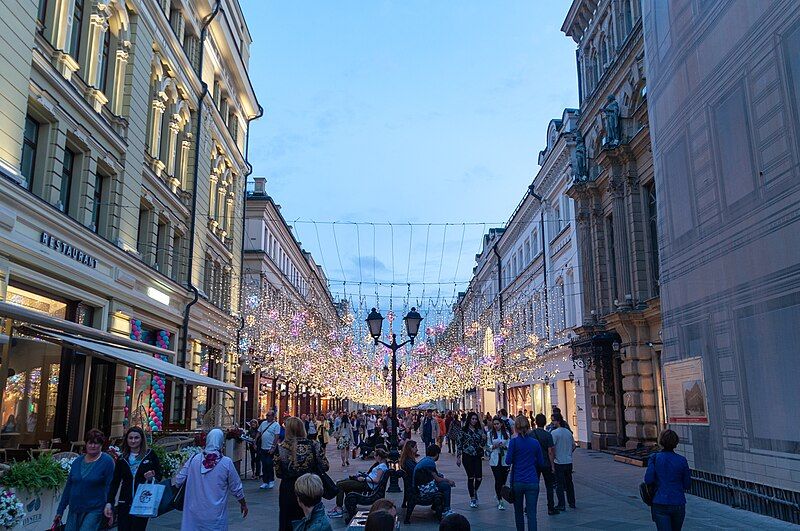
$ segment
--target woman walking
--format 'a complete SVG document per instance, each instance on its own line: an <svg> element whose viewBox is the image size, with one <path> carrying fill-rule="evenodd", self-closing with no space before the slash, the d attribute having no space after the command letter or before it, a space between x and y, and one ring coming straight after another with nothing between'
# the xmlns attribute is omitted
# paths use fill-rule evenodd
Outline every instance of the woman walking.
<svg viewBox="0 0 800 531"><path fill-rule="evenodd" d="M540 444L530 433L530 424L527 417L520 416L515 419L514 428L518 436L511 438L505 461L511 467L512 486L515 499L514 505L516 527L517 531L525 531L525 517L527 514L528 530L536 531L537 527L537 502L539 491L539 471L544 469L546 465Z"/></svg>
<svg viewBox="0 0 800 531"><path fill-rule="evenodd" d="M307 438L302 420L296 417L288 417L285 422L285 439L278 447L278 451L275 461L275 473L281 480L279 490L279 531L292 531L292 521L304 518L304 512L298 503L295 491L295 483L300 476L309 473L327 472L329 465L319 443Z"/></svg>
<svg viewBox="0 0 800 531"><path fill-rule="evenodd" d="M259 423L258 419L251 419L248 425L247 436L252 440L247 445L251 462L250 465L253 477L256 478L261 475L261 459L259 453L258 440L260 436L259 429Z"/></svg>
<svg viewBox="0 0 800 531"><path fill-rule="evenodd" d="M100 430L92 429L87 432L85 439L85 454L75 459L72 464L68 476L53 523L56 528L61 522L64 511L69 507L69 512L66 524L66 531L94 531L99 529L102 520L108 492L114 473L114 462L112 457L102 451L105 440L105 436Z"/></svg>
<svg viewBox="0 0 800 531"><path fill-rule="evenodd" d="M659 443L661 450L650 458L644 480L646 484L655 486L655 493L651 509L651 515L658 531L680 531L684 522L686 501L685 492L691 485L691 475L686 458L674 452L679 442L679 437L673 430L667 429L662 432L659 438Z"/></svg>
<svg viewBox="0 0 800 531"><path fill-rule="evenodd" d="M498 504L498 510L505 510L505 504L500 493L507 479L509 469L505 462L505 456L508 451L508 446L511 438L507 430L506 424L498 417L494 417L492 424L492 428L488 434L487 448L490 453L489 463L495 480L495 491Z"/></svg>
<svg viewBox="0 0 800 531"><path fill-rule="evenodd" d="M487 442L487 436L481 424L480 419L477 413L472 412L468 415L466 424L460 435L457 451L456 465L460 467L463 461L464 468L467 475L470 500L470 507L478 508L478 490L482 481L482 460Z"/></svg>
<svg viewBox="0 0 800 531"><path fill-rule="evenodd" d="M241 481L232 460L222 454L225 436L221 429L216 428L207 433L205 449L188 460L175 477L174 483L177 488L185 484L185 497L181 528L202 531L228 530L228 494L232 495L239 501L242 518L247 517L248 509Z"/></svg>
<svg viewBox="0 0 800 531"><path fill-rule="evenodd" d="M350 458L350 448L352 440L352 427L350 423L349 418L346 414L343 414L339 425L334 432L334 436L337 441L337 448L340 450L342 463L342 467L348 466Z"/></svg>
<svg viewBox="0 0 800 531"><path fill-rule="evenodd" d="M128 515L138 485L152 479L158 483L162 478L161 466L158 458L154 452L148 448L143 430L138 427L131 427L126 432L122 443L121 454L115 464L114 473L107 499L104 514L112 523L114 515L113 506L119 490L119 495L117 503L118 527L120 531L140 531L146 529L149 518Z"/></svg>

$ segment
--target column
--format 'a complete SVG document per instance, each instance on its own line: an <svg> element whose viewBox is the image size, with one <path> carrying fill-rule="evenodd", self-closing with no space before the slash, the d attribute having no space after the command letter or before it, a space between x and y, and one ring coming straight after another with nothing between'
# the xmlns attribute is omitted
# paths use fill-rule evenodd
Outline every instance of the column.
<svg viewBox="0 0 800 531"><path fill-rule="evenodd" d="M152 102L152 116L150 136L150 144L149 148L150 154L154 159L158 159L159 153L163 115L166 108L165 103L157 96Z"/></svg>
<svg viewBox="0 0 800 531"><path fill-rule="evenodd" d="M103 43L105 34L108 30L108 15L106 11L101 11L96 3L92 10L89 21L89 29L87 43L85 73L86 71L86 83L95 88L99 87L100 67L102 61Z"/></svg>
<svg viewBox="0 0 800 531"><path fill-rule="evenodd" d="M123 116L123 104L127 65L129 59L130 47L130 42L120 40L114 58L113 82L111 94L111 112L117 116Z"/></svg>
<svg viewBox="0 0 800 531"><path fill-rule="evenodd" d="M615 253L616 263L617 289L620 308L630 308L632 303L632 292L628 238L628 230L626 212L624 201L624 183L614 175L609 183L609 192L612 197L613 223L614 233L614 249L611 251ZM619 166L615 166L613 170L618 170Z"/></svg>
<svg viewBox="0 0 800 531"><path fill-rule="evenodd" d="M176 158L178 150L177 146L178 140L178 135L181 129L179 115L173 115L171 118L168 126L169 136L166 149L166 172L167 176L172 177L171 184L174 179L176 166ZM176 188L175 184L172 191Z"/></svg>

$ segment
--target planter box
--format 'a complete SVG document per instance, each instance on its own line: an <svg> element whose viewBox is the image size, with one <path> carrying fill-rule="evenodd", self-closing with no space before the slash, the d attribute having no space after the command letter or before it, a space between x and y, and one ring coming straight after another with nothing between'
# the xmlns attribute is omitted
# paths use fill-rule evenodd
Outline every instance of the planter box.
<svg viewBox="0 0 800 531"><path fill-rule="evenodd" d="M32 493L27 491L14 489L16 495L23 504L26 515L23 519L14 529L29 531L45 531L50 529L52 524L61 495L61 489L57 490L46 490L39 493ZM63 520L66 521L66 513Z"/></svg>

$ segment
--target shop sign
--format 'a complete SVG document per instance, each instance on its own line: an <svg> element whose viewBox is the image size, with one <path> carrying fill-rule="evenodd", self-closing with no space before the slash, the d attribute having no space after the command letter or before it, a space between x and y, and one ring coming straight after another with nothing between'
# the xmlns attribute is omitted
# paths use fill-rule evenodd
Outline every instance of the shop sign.
<svg viewBox="0 0 800 531"><path fill-rule="evenodd" d="M40 243L67 257L91 268L96 268L97 264L97 260L86 252L78 248L43 231L40 238Z"/></svg>
<svg viewBox="0 0 800 531"><path fill-rule="evenodd" d="M707 401L703 369L703 361L701 357L694 357L664 364L664 371L666 391L668 422L672 424L692 424L709 425Z"/></svg>

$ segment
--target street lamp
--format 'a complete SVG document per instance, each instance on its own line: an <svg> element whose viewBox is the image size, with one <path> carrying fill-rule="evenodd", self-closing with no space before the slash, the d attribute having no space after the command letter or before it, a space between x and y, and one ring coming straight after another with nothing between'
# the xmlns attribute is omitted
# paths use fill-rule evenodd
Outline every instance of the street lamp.
<svg viewBox="0 0 800 531"><path fill-rule="evenodd" d="M392 387L391 426L389 459L396 463L399 459L397 429L397 389L398 375L396 353L399 349L409 343L413 346L415 338L419 331L420 324L423 319L414 307L404 318L405 327L409 339L399 344L396 340L396 334L392 333L392 343L386 343L380 340L382 333L383 316L373 307L366 320L370 334L376 345L380 344L392 351L391 367L391 373ZM391 478L388 492L400 492L397 477L394 473ZM389 368L385 366L382 372L386 380L389 376Z"/></svg>

